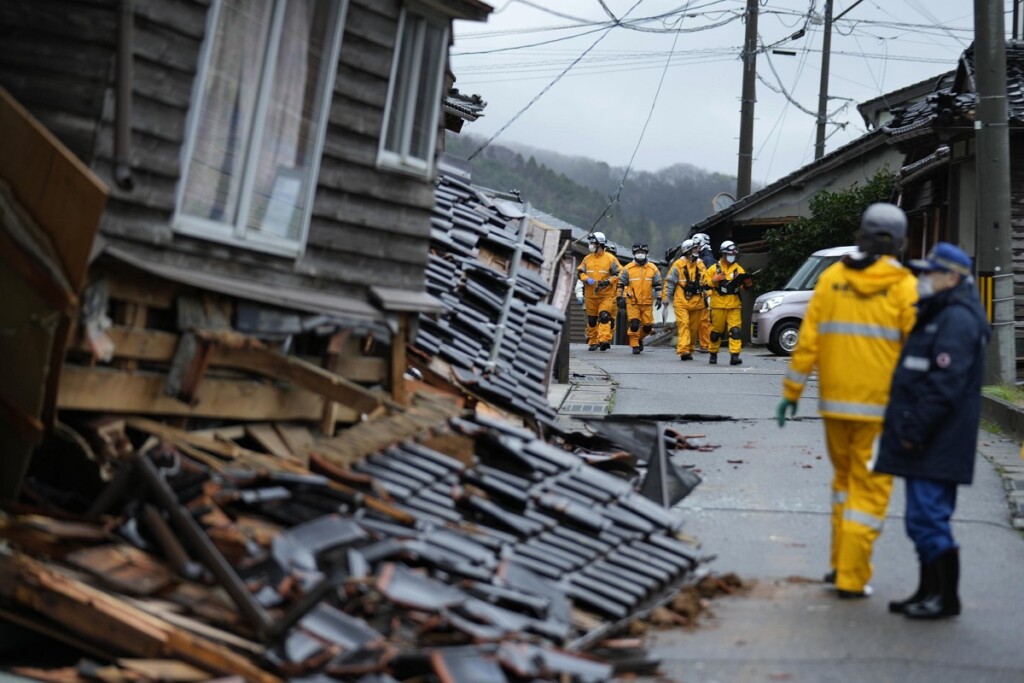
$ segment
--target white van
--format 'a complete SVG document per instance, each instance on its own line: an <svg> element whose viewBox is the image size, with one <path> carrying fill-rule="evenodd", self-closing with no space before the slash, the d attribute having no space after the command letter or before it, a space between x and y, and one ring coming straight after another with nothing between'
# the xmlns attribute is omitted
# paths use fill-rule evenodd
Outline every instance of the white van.
<svg viewBox="0 0 1024 683"><path fill-rule="evenodd" d="M782 289L761 295L755 301L751 318L751 343L766 345L773 354L785 356L790 355L797 345L800 326L809 300L820 275L825 269L847 254L855 252L853 245L826 249L815 252L802 264Z"/></svg>

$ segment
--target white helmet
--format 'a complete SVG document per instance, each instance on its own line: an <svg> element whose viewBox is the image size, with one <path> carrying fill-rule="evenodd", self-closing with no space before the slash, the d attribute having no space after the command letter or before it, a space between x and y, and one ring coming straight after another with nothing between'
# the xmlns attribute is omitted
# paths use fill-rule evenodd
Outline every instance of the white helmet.
<svg viewBox="0 0 1024 683"><path fill-rule="evenodd" d="M708 235L704 233L697 233L692 236L692 238L695 244L702 246L706 246L710 244L710 239Z"/></svg>
<svg viewBox="0 0 1024 683"><path fill-rule="evenodd" d="M596 244L605 245L607 241L605 234L602 232L593 232L590 236L589 241L596 243Z"/></svg>
<svg viewBox="0 0 1024 683"><path fill-rule="evenodd" d="M739 250L737 246L734 241L729 240L725 240L721 245L719 250L721 254L726 255L735 255L739 253Z"/></svg>
<svg viewBox="0 0 1024 683"><path fill-rule="evenodd" d="M691 251L695 244L694 239L688 239L683 241L680 248L685 253Z"/></svg>

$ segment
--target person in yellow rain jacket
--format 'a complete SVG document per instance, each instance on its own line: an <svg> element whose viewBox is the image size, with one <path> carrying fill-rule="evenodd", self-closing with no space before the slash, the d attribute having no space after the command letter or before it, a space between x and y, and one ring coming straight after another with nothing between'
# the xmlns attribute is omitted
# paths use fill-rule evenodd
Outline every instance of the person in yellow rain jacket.
<svg viewBox="0 0 1024 683"><path fill-rule="evenodd" d="M827 449L833 466L830 569L824 580L834 583L841 599L869 596L873 544L881 532L892 487L892 477L871 472L870 465L889 397L892 377L904 342L915 322L917 295L916 278L896 260L906 238L907 220L902 210L891 204L872 204L864 211L855 243L860 250L831 266L821 274L810 300L783 384L783 397L775 413L780 427L788 414L793 415L810 373L817 367L819 382L819 413L823 416Z"/></svg>
<svg viewBox="0 0 1024 683"><path fill-rule="evenodd" d="M699 258L700 245L691 239L683 241L681 255L670 267L666 280L664 299L671 303L674 309L678 334L676 351L682 361L692 360L694 351L698 341L705 310L705 278L706 268Z"/></svg>
<svg viewBox="0 0 1024 683"><path fill-rule="evenodd" d="M617 302L620 309L626 309L628 323L627 336L634 355L643 352L643 339L652 332L654 319L652 306L661 309L663 302L661 297L662 279L658 267L648 261L649 248L646 244L636 243L632 248L634 260L625 266L619 277Z"/></svg>
<svg viewBox="0 0 1024 683"><path fill-rule="evenodd" d="M710 348L710 309L709 305L710 297L705 289L704 300L705 307L702 315L699 333L699 345L696 349L703 353L708 353ZM706 269L717 263L710 246L710 237L704 233L697 233L691 238L698 253L699 259L704 265Z"/></svg>
<svg viewBox="0 0 1024 683"><path fill-rule="evenodd" d="M706 270L705 281L710 290L711 328L710 333L709 364L717 364L717 355L723 339L727 338L731 365L738 365L742 363L740 353L742 348L741 335L741 301L739 292L741 288L749 288L753 281L736 261L739 251L735 243L727 240L720 245L720 260Z"/></svg>
<svg viewBox="0 0 1024 683"><path fill-rule="evenodd" d="M587 333L588 351L605 350L610 349L612 338L612 330L616 301L615 295L616 289L615 284L620 272L618 258L606 251L607 238L600 232L595 232L590 235L589 242L590 253L585 256L578 269L578 279L584 283L584 304L587 316Z"/></svg>

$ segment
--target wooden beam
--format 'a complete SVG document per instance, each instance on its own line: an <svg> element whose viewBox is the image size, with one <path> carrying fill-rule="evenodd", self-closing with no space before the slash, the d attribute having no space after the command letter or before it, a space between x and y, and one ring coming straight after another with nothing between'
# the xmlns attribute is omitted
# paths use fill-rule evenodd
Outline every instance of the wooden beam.
<svg viewBox="0 0 1024 683"><path fill-rule="evenodd" d="M242 348L232 349L220 347L216 350L212 364L244 370L278 379L282 379L341 404L342 412L346 407L358 415L371 412L385 402L385 398L377 395L357 384L301 359L264 348Z"/></svg>
<svg viewBox="0 0 1024 683"><path fill-rule="evenodd" d="M408 314L401 312L398 316L398 328L392 338L391 351L391 360L390 381L393 400L402 405L408 405L408 396L406 390L404 377L407 366L406 354L407 350L406 346L408 323Z"/></svg>
<svg viewBox="0 0 1024 683"><path fill-rule="evenodd" d="M58 409L149 415L186 416L258 421L277 420L318 420L321 414L323 398L308 391L280 387L266 382L209 378L203 384L198 405L190 406L164 394L165 375L153 373L131 373L110 369L65 365L57 398ZM359 416L355 411L343 408L342 421L355 422Z"/></svg>

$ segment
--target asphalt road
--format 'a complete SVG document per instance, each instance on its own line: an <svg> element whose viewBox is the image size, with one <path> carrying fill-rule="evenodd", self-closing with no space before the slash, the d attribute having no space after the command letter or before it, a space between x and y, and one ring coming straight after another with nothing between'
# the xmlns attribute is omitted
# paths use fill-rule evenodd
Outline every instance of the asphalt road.
<svg viewBox="0 0 1024 683"><path fill-rule="evenodd" d="M712 452L681 451L677 461L697 467L705 481L680 506L688 520L685 531L699 539L704 553L716 556L709 567L716 573L736 572L752 586L747 594L716 599L699 629L658 631L648 640L652 654L662 659L665 680L689 683L752 683L765 681L899 683L1019 683L1024 680L1024 539L1011 526L1002 482L992 462L979 456L974 486L961 488L953 530L962 547L961 617L921 624L887 612L886 601L906 597L916 586L917 567L913 549L904 532L902 482L897 480L884 532L875 547L874 597L865 600L840 601L818 581L827 568L830 466L823 446L823 427L815 412L816 386L812 380L795 419L780 430L773 418L787 361L760 349L744 350L742 366L709 366L706 355L697 355L693 362L680 362L673 348L655 348L633 357L625 346L598 353L574 344L572 356L605 370L617 384L613 408L614 415L659 416L687 434L705 434L704 442L720 446ZM1018 450L1020 444L983 431L978 445L982 456Z"/></svg>

